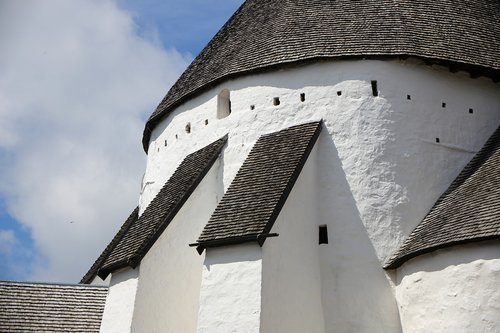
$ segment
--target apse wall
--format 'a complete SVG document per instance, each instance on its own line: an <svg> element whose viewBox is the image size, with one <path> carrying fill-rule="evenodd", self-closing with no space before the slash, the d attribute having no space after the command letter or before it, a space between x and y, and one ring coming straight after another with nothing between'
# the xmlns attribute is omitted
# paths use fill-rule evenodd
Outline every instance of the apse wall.
<svg viewBox="0 0 500 333"><path fill-rule="evenodd" d="M140 202L142 212L186 155L229 133L228 145L224 152L223 185L227 188L252 146L260 135L309 121L323 119L330 142L323 142L336 152L340 169L337 175L324 170L324 177L329 177L327 184L342 181L351 194L352 214L356 214L366 231L377 257L382 260L393 254L403 240L422 219L458 173L481 147L500 122L500 86L485 78L473 79L465 73L451 73L444 68L426 66L415 59L386 61L369 60L324 62L239 78L215 87L179 106L154 129L150 142L147 165ZM230 114L225 117L217 112L220 92L229 90ZM321 190L326 203L340 196L334 186ZM326 221L333 212L329 205L320 211ZM334 179L343 172L343 180Z"/></svg>

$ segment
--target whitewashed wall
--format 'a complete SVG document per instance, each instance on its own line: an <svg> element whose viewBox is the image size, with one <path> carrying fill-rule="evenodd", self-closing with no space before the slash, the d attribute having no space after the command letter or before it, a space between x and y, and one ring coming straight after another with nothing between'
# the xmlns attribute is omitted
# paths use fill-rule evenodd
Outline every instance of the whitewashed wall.
<svg viewBox="0 0 500 333"><path fill-rule="evenodd" d="M135 305L135 301L138 283L139 267L135 269L127 268L113 273L110 282L108 294L103 314L100 330L101 333L124 333L131 332L131 326L133 313Z"/></svg>
<svg viewBox="0 0 500 333"><path fill-rule="evenodd" d="M141 261L140 282L137 293L136 302L132 325L132 332L196 332L199 302L199 295L204 257L199 255L196 250L188 245L196 241L206 223L217 204L216 194L222 187L220 160L218 159L166 229Z"/></svg>
<svg viewBox="0 0 500 333"><path fill-rule="evenodd" d="M396 291L397 300L400 309L402 325L405 333L430 332L456 333L461 332L500 332L500 241L489 241L444 249L412 259L398 269L398 285Z"/></svg>
<svg viewBox="0 0 500 333"><path fill-rule="evenodd" d="M318 223L328 225L331 243L318 249L325 328L327 332L341 328L346 331L369 332L400 331L397 313L390 309L387 313L379 309L396 307L391 291L391 281L381 269L381 262L394 253L405 238L421 220L459 172L481 147L500 123L500 86L487 79L471 79L464 73L451 73L441 68L427 66L411 59L407 61L332 61L244 77L224 83L181 105L153 131L140 201L141 211L145 208L186 155L229 133L229 142L224 154L223 187L227 188L258 137L297 124L324 118L325 128L318 144L318 214ZM232 114L223 119L217 119L217 95L224 87L230 90ZM371 80L377 80L379 96L372 96ZM273 106L273 97L280 97L280 106ZM191 134L184 131L187 123L191 124ZM200 312L200 318L209 318L210 314ZM214 252L214 260L225 253ZM300 93L305 93L305 102L300 101ZM232 295L221 294L230 301ZM205 266L204 275L209 273Z"/></svg>
<svg viewBox="0 0 500 333"><path fill-rule="evenodd" d="M255 333L260 332L261 300L262 270L262 250L255 242L232 246L206 249L206 255L203 267L203 275L200 293L200 303L198 323L198 332L209 333L223 333L236 332Z"/></svg>
<svg viewBox="0 0 500 333"><path fill-rule="evenodd" d="M271 231L279 233L279 237L268 238L263 246L261 325L260 333L278 333L297 332L320 333L326 332L323 316L318 237L317 185L317 149L314 148Z"/></svg>

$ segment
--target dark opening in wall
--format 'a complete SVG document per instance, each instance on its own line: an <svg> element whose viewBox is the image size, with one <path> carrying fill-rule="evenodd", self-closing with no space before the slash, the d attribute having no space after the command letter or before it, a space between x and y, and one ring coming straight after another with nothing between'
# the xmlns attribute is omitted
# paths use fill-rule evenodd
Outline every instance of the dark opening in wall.
<svg viewBox="0 0 500 333"><path fill-rule="evenodd" d="M226 89L224 89L219 93L217 101L217 118L220 119L224 118L230 115L231 113L231 108L230 91Z"/></svg>
<svg viewBox="0 0 500 333"><path fill-rule="evenodd" d="M378 96L377 80L376 82L376 80L372 80L371 82L372 92L373 96Z"/></svg>
<svg viewBox="0 0 500 333"><path fill-rule="evenodd" d="M328 244L328 235L327 226L325 225L320 225L319 228L319 244Z"/></svg>
<svg viewBox="0 0 500 333"><path fill-rule="evenodd" d="M178 135L176 133L175 138L178 139Z"/></svg>
<svg viewBox="0 0 500 333"><path fill-rule="evenodd" d="M250 109L253 110L255 109L255 105L250 105Z"/></svg>
<svg viewBox="0 0 500 333"><path fill-rule="evenodd" d="M444 101L442 104L442 108L445 108L446 107L446 103Z"/></svg>
<svg viewBox="0 0 500 333"><path fill-rule="evenodd" d="M337 95L340 96L342 95L342 91L337 91Z"/></svg>
<svg viewBox="0 0 500 333"><path fill-rule="evenodd" d="M411 100L411 95L408 94L407 96L407 100Z"/></svg>
<svg viewBox="0 0 500 333"><path fill-rule="evenodd" d="M280 105L280 101L279 97L274 97L273 100L273 105L276 106Z"/></svg>
<svg viewBox="0 0 500 333"><path fill-rule="evenodd" d="M186 134L187 133L191 133L191 124L189 123L187 123L185 127Z"/></svg>
<svg viewBox="0 0 500 333"><path fill-rule="evenodd" d="M205 125L208 125L209 122L207 118L205 121Z"/></svg>
<svg viewBox="0 0 500 333"><path fill-rule="evenodd" d="M436 143L440 143L440 139L438 138L435 139Z"/></svg>
<svg viewBox="0 0 500 333"><path fill-rule="evenodd" d="M301 93L300 96L300 101L303 102L305 101L305 93Z"/></svg>
<svg viewBox="0 0 500 333"><path fill-rule="evenodd" d="M164 141L164 145L166 148L168 143L167 140Z"/></svg>
<svg viewBox="0 0 500 333"><path fill-rule="evenodd" d="M469 108L469 113L472 114L473 114L473 109L471 108Z"/></svg>

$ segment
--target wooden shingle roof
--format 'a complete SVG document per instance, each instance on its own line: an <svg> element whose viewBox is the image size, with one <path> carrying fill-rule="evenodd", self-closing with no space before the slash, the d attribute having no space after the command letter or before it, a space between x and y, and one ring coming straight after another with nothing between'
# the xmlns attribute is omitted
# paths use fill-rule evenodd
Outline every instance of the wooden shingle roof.
<svg viewBox="0 0 500 333"><path fill-rule="evenodd" d="M129 266L135 268L144 256L175 216L217 159L227 141L226 136L187 156L181 163L174 173L140 216L134 220L121 236L116 244L98 269L98 275L104 280L108 274L118 269Z"/></svg>
<svg viewBox="0 0 500 333"><path fill-rule="evenodd" d="M442 63L457 69L467 70L476 75L486 75L500 80L500 2L496 0L444 0L438 1L422 0L247 0L194 60L173 86L150 117L145 127L142 144L147 152L151 132L157 123L177 106L189 98L225 80L246 74L260 72L298 63L323 59L356 58L419 57L433 63Z"/></svg>
<svg viewBox="0 0 500 333"><path fill-rule="evenodd" d="M38 332L82 332L86 333L99 332L103 312L108 288L83 285L64 285L24 283L0 281L0 332Z"/></svg>
<svg viewBox="0 0 500 333"><path fill-rule="evenodd" d="M204 248L252 241L256 241L262 244L270 231L297 179L322 129L322 122L313 122L291 127L278 132L261 136L255 144L224 195L195 244L200 253Z"/></svg>
<svg viewBox="0 0 500 333"><path fill-rule="evenodd" d="M486 143L481 150L468 164L445 192L438 200L425 218L409 236L398 251L386 263L385 268L397 268L411 258L442 248L464 243L500 238L500 126Z"/></svg>

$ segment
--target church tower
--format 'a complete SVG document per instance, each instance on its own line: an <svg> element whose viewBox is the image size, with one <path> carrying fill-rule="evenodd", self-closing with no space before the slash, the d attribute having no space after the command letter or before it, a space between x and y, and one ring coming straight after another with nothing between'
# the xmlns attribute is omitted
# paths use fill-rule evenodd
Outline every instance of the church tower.
<svg viewBox="0 0 500 333"><path fill-rule="evenodd" d="M100 332L382 332L492 332L500 330L500 150L500 3L496 0L278 0L247 0L204 48L169 91L145 125L143 145L148 157L138 206L81 282L88 283L110 278L110 287Z"/></svg>

